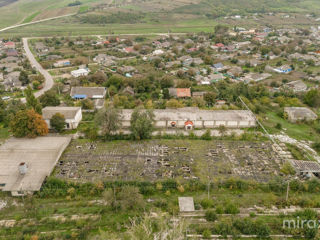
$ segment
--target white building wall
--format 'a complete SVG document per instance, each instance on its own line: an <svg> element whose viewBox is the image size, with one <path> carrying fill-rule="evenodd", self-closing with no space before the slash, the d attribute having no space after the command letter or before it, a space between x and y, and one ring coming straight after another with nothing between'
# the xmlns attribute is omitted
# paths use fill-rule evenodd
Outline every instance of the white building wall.
<svg viewBox="0 0 320 240"><path fill-rule="evenodd" d="M216 121L215 124L216 127L222 126L220 125L226 126L226 121Z"/></svg>
<svg viewBox="0 0 320 240"><path fill-rule="evenodd" d="M239 127L245 127L249 126L249 122L247 121L240 121L239 123Z"/></svg>
<svg viewBox="0 0 320 240"><path fill-rule="evenodd" d="M194 121L194 127L197 128L202 128L203 126L203 121Z"/></svg>
<svg viewBox="0 0 320 240"><path fill-rule="evenodd" d="M213 128L215 125L214 121L204 121L204 127L209 128Z"/></svg>
<svg viewBox="0 0 320 240"><path fill-rule="evenodd" d="M228 121L227 124L227 126L233 127L237 127L238 123L237 121Z"/></svg>
<svg viewBox="0 0 320 240"><path fill-rule="evenodd" d="M155 123L155 127L166 127L166 121L156 121Z"/></svg>

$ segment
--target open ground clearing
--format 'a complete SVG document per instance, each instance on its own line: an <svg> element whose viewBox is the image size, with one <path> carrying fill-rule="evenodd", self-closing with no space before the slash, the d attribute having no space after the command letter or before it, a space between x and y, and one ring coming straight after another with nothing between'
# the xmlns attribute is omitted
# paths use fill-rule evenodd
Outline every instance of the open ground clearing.
<svg viewBox="0 0 320 240"><path fill-rule="evenodd" d="M259 181L265 181L278 174L280 160L276 153L272 150L272 146L270 142L203 141L199 140L194 141L190 140L158 140L142 142L119 141L103 143L101 142L89 142L85 140L75 140L70 145L60 160L55 172L55 176L64 179L80 182L93 182L99 180L155 180L171 178L178 179L198 179L205 180L208 176L213 179L233 177L237 177L245 179L253 179Z"/></svg>

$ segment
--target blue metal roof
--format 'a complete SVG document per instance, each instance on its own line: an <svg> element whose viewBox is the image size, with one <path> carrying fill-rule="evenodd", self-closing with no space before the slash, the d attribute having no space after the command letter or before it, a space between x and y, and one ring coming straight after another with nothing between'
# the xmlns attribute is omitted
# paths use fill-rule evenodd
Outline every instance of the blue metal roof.
<svg viewBox="0 0 320 240"><path fill-rule="evenodd" d="M87 98L87 95L84 95L76 94L72 96L72 98L79 99L83 99Z"/></svg>

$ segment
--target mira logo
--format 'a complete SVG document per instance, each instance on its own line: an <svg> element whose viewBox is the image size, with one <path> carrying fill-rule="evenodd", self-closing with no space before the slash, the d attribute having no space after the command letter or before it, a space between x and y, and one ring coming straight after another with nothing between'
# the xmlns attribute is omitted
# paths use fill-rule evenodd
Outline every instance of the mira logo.
<svg viewBox="0 0 320 240"><path fill-rule="evenodd" d="M320 220L312 220L300 219L299 215L296 219L287 220L283 220L283 228L296 229L308 228L311 229L319 228L320 224Z"/></svg>

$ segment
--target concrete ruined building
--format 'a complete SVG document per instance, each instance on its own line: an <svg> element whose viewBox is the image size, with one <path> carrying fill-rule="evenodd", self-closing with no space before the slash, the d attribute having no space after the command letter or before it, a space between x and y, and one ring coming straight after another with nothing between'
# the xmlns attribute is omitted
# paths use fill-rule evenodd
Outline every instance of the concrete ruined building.
<svg viewBox="0 0 320 240"><path fill-rule="evenodd" d="M317 119L318 117L313 111L305 107L285 107L284 109L285 115L286 113L289 121L294 123L300 121L312 121Z"/></svg>
<svg viewBox="0 0 320 240"><path fill-rule="evenodd" d="M310 179L308 178L317 177L319 178L320 174L320 164L316 162L310 161L294 160L290 160L291 165L292 165L295 170L297 175L300 177Z"/></svg>
<svg viewBox="0 0 320 240"><path fill-rule="evenodd" d="M256 126L256 122L255 118L251 112L246 110L201 110L197 108L181 108L179 109L157 109L153 111L155 123L155 128L184 128L187 130L191 130L195 128L217 128L220 126L224 126L227 128L247 128ZM134 110L130 109L123 109L121 112L122 127L126 128L130 127L130 123L131 115Z"/></svg>

